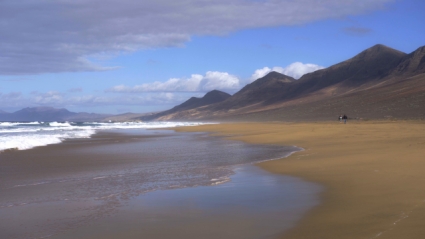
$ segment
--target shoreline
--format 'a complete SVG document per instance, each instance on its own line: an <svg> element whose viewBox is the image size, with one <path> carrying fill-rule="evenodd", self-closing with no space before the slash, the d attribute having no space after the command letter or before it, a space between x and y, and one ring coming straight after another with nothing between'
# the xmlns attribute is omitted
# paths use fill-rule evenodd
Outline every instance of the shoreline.
<svg viewBox="0 0 425 239"><path fill-rule="evenodd" d="M323 185L325 190L321 193L322 203L313 209L294 227L279 237L287 239L296 238L320 239L361 238L418 238L425 237L425 229L420 225L425 219L425 193L420 184L425 181L425 160L422 160L425 154L425 125L422 121L392 122L370 122L350 122L346 125L332 122L298 123L240 123L198 126L191 128L185 127L173 128L178 132L182 131L193 132L218 132L211 135L238 135L233 137L225 137L229 140L238 140L248 143L255 143L285 145L296 145L305 149L282 159L262 162L256 165L270 172L298 177L307 181Z"/></svg>
<svg viewBox="0 0 425 239"><path fill-rule="evenodd" d="M186 192L198 192L199 203L206 203L209 199L204 195L211 195L228 204L226 208L234 210L239 207L239 203L246 201L245 206L230 214L222 213L223 218L233 217L225 227L232 232L232 236L222 238L258 238L253 235L269 232L280 234L288 225L282 227L273 220L267 226L268 215L292 226L306 211L316 204L318 185L270 173L255 166L261 159L270 160L293 153L298 148L264 145L252 146L239 142L226 142L224 137L211 137L204 133L176 133L160 129L161 133L150 131L142 135L137 132L98 132L89 139L70 139L62 143L4 153L0 173L0 191L3 190L0 205L3 215L0 219L0 227L1 235L8 237L15 233L29 235L37 239L38 233L44 234L44 230L54 233L64 231L70 225L75 225L75 232L84 235L98 235L104 233L89 225L80 231L79 226L90 222L89 218L100 218L113 232L114 224L107 216L115 211L120 212L126 203L133 202L140 206L150 194L167 194L171 204L173 195L177 196ZM141 175L127 170L139 166L140 146L153 147L156 141L162 149L168 144L162 138L175 146L176 140L188 142L183 145L188 153L207 156L207 148L216 148L214 164L223 163L212 175L222 175L223 168L229 176L223 177L208 177L209 181L181 182L186 186L182 188L158 182L158 190L144 191L137 182ZM215 201L199 217L199 221L191 219L187 222L195 222L208 231L214 231L208 223L202 224L201 220L209 222ZM264 226L263 230L259 227L249 235L243 230L247 221L253 224L258 223ZM151 216L169 221L179 215L164 212L160 216L151 211ZM290 208L291 203L281 204L287 198L295 198L299 200L294 200L298 207ZM74 229L64 235L60 233L51 238L73 237ZM242 183L228 182L228 177L242 179ZM186 231L194 230L199 236L202 231L186 226ZM183 206L194 199L189 197L181 202ZM187 212L200 211L194 204ZM33 211L31 215L21 218L24 211ZM134 233L141 233L137 227L132 227ZM265 213L258 209L263 207L268 209ZM225 188L232 188L240 193L234 195L234 191ZM69 215L64 210L76 211ZM230 235L226 231L220 230L223 235ZM253 168L249 172L261 172L249 174L247 168ZM212 222L220 224L217 217ZM273 206L266 202L273 199ZM262 221L255 217L262 214ZM93 225L103 224L94 220ZM125 226L116 228L119 232ZM235 229L231 231L231 225L235 225ZM132 215L137 218L136 210ZM64 214L73 216L64 218ZM160 224L167 227L172 224ZM52 211L63 211L59 214ZM129 215L127 222L132 221ZM291 212L290 216L283 212ZM243 217L247 213L252 216ZM216 195L211 192L221 192ZM254 213L249 210L259 210ZM200 147L195 147L194 142ZM188 161L194 166L193 161ZM148 179L148 174L143 174ZM265 199L261 196L268 195ZM25 227L18 226L22 223Z"/></svg>

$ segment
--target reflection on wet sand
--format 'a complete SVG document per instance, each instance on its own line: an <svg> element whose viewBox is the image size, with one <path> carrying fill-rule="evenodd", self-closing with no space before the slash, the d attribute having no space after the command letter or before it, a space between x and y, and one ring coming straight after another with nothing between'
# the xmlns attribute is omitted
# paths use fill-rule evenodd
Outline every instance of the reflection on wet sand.
<svg viewBox="0 0 425 239"><path fill-rule="evenodd" d="M234 165L243 165L264 160L283 157L299 149L291 146L253 145L235 141L224 140L218 137L209 137L202 133L174 133L170 131L139 131L126 134L119 132L99 133L91 139L70 140L62 144L41 147L25 151L6 152L1 155L0 212L0 236L8 238L40 238L54 235L59 238L75 231L82 226L110 218L116 218L129 208L125 205L138 204L140 196L145 198L168 193L167 200L153 200L149 207L137 206L138 210L149 212L151 216L164 215L158 218L166 223L157 227L167 226L170 220L179 214L188 215L192 208L178 207L176 214L168 214L161 210L154 210L154 208L169 208L168 212L173 212L167 203L176 201L180 192L193 190L201 202L206 201L208 193L212 189L220 188L229 185L229 177L234 174ZM240 201L238 197L228 196L224 193L217 193L231 203ZM230 214L236 218L247 219L238 213L224 214L220 215L230 219ZM212 218L201 216L196 219L196 223L206 222ZM212 187L186 188L193 186L221 185ZM203 210L203 215L215 211L214 207L210 210ZM309 209L310 200L303 207ZM131 224L125 216L121 219ZM280 193L279 188L274 188L270 193L274 190ZM177 190L152 191L185 188ZM186 199L181 199L181 203L186 203ZM241 184L234 188L242 188ZM284 186L281 193L285 194Z"/></svg>

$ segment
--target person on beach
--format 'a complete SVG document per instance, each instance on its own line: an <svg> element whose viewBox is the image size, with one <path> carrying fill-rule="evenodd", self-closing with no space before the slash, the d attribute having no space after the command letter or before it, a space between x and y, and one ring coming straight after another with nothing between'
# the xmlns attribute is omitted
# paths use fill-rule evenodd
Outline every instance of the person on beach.
<svg viewBox="0 0 425 239"><path fill-rule="evenodd" d="M344 120L344 123L345 125L348 117L344 114L345 115L341 118Z"/></svg>
<svg viewBox="0 0 425 239"><path fill-rule="evenodd" d="M340 123L342 123L342 120L343 116L341 114L339 117Z"/></svg>

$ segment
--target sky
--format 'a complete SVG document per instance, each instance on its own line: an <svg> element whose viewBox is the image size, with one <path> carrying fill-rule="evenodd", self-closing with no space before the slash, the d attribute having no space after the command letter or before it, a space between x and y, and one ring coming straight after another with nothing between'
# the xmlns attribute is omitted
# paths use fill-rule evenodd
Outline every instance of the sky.
<svg viewBox="0 0 425 239"><path fill-rule="evenodd" d="M216 89L233 94L246 85L273 70L298 79L304 74L328 67L350 58L376 44L382 44L407 53L425 45L425 1L419 0L178 0L38 0L0 0L0 109L10 113L26 107L48 106L58 108L66 108L71 111L117 114L129 112L141 113L165 110L183 102L193 96L202 97L206 92Z"/></svg>

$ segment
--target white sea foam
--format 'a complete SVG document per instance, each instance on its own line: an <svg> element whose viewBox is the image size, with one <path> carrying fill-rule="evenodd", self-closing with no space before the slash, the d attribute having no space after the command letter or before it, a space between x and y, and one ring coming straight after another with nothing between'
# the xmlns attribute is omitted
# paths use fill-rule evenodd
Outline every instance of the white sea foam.
<svg viewBox="0 0 425 239"><path fill-rule="evenodd" d="M21 124L21 123L6 122L2 122L1 121L0 126L4 127L13 126Z"/></svg>
<svg viewBox="0 0 425 239"><path fill-rule="evenodd" d="M0 127L19 126L17 125L38 125L40 124L44 122L39 123L41 122L0 122Z"/></svg>
<svg viewBox="0 0 425 239"><path fill-rule="evenodd" d="M55 127L55 126L58 127L72 127L69 122L61 123L56 122L53 122L49 123L49 125Z"/></svg>
<svg viewBox="0 0 425 239"><path fill-rule="evenodd" d="M19 124L26 125L36 125L43 124L43 122L24 122L26 123L21 123Z"/></svg>
<svg viewBox="0 0 425 239"><path fill-rule="evenodd" d="M193 126L205 123L179 122L121 122L109 123L87 122L80 124L69 122L59 123L61 122L52 122L48 123L38 122L21 123L17 122L0 122L0 151L7 149L14 149L23 150L45 145L61 143L63 140L75 138L87 138L94 134L98 130L129 129L139 129L162 128L185 126Z"/></svg>
<svg viewBox="0 0 425 239"><path fill-rule="evenodd" d="M16 135L0 136L0 151L7 149L14 149L23 150L33 148L39 146L45 146L45 145L61 143L64 139L79 138L87 138L96 132L91 129L86 129L88 130L83 130L63 132L52 132L52 134L26 134Z"/></svg>
<svg viewBox="0 0 425 239"><path fill-rule="evenodd" d="M210 184L212 185L210 186L213 186L226 183L227 182L231 181L231 179L227 176L223 176L217 179L218 178L215 178L211 179L210 181L214 182Z"/></svg>

